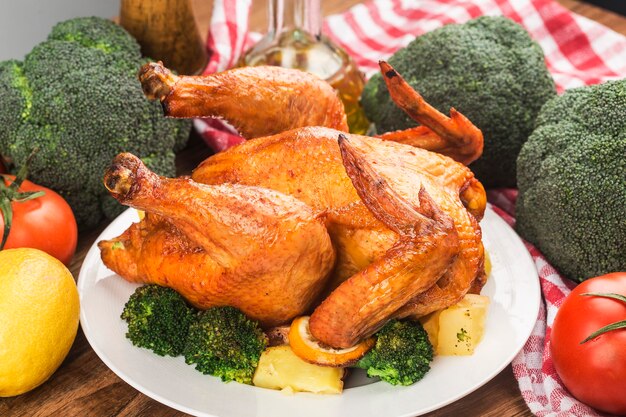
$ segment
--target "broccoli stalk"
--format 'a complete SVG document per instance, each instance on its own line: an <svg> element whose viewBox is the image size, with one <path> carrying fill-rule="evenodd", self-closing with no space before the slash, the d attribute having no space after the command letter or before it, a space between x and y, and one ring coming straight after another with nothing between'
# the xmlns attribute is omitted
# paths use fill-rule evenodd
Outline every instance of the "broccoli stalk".
<svg viewBox="0 0 626 417"><path fill-rule="evenodd" d="M515 161L521 147L533 130L535 118L542 105L556 94L554 83L546 67L543 53L539 45L532 40L524 28L508 18L484 16L461 24L450 24L420 36L390 57L389 62L428 102L440 111L447 114L452 107L461 112L482 130L485 142L483 156L469 166L485 186L513 186L516 181ZM380 74L376 74L366 84L361 99L366 116L374 123L379 133L409 128L416 124L392 102Z"/></svg>
<svg viewBox="0 0 626 417"><path fill-rule="evenodd" d="M146 285L136 289L125 305L121 317L128 325L126 336L134 345L149 349L161 356L177 356L182 354L191 322L195 322L195 309L189 307L181 295L172 289L155 285Z"/></svg>
<svg viewBox="0 0 626 417"><path fill-rule="evenodd" d="M181 149L189 135L190 121L163 118L160 103L145 100L136 72L146 60L141 57L138 43L122 28L109 20L94 17L72 19L55 25L47 40L34 47L22 62L10 61L0 62L0 154L12 161L24 160L36 146L40 150L31 163L30 180L59 192L71 206L80 229L96 226L105 216L111 218L123 211L123 206L113 200L102 185L102 173L113 157L121 152L130 152L139 156L153 170L164 176L175 176L174 152Z"/></svg>
<svg viewBox="0 0 626 417"><path fill-rule="evenodd" d="M626 79L597 85L572 89L546 103L538 116L536 128L521 150L518 160L518 178L519 192L516 209L517 221L516 228L522 237L536 245L553 265L568 278L579 281L611 272L626 270L626 252L624 245L626 232Z"/></svg>
<svg viewBox="0 0 626 417"><path fill-rule="evenodd" d="M377 338L375 346L354 366L366 370L369 377L377 377L386 382L393 385L410 385L422 379L430 369L430 363L433 359L433 347L427 333L419 322L393 320L388 323L375 335Z"/></svg>
<svg viewBox="0 0 626 417"><path fill-rule="evenodd" d="M199 313L197 321L190 326L188 338L184 351L184 356L187 364L195 364L197 370L203 373L220 377L224 381L235 381L247 384L252 384L252 379L260 357L268 342L267 337L256 322L249 319L240 311L233 307L214 307Z"/></svg>

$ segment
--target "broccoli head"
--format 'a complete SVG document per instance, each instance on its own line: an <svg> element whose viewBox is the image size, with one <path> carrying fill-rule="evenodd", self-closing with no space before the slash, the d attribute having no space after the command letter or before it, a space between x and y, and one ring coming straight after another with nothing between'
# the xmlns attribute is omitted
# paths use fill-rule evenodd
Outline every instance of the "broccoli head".
<svg viewBox="0 0 626 417"><path fill-rule="evenodd" d="M238 309L231 307L214 307L199 313L198 320L190 326L187 342L184 351L184 356L187 364L195 364L197 370L203 373L220 377L224 381L236 381L241 383L250 384L260 357L268 342L267 337L256 322L249 319Z"/></svg>
<svg viewBox="0 0 626 417"><path fill-rule="evenodd" d="M137 71L133 63L141 54L139 45L133 37L128 34L121 26L115 25L111 25L110 22L97 17L88 17L67 20L56 24L52 29L47 40L54 40L74 42L79 44L87 48L93 48L98 49L104 52L108 55L116 55L115 60L121 63L133 64L130 68L131 71Z"/></svg>
<svg viewBox="0 0 626 417"><path fill-rule="evenodd" d="M7 148L9 144L9 139L13 132L19 128L22 118L29 114L31 98L26 85L26 81L24 77L21 62L14 60L0 62L0 102L2 105L0 112L0 155L2 150Z"/></svg>
<svg viewBox="0 0 626 417"><path fill-rule="evenodd" d="M537 113L545 102L556 94L553 80L546 67L542 50L530 37L524 28L508 18L484 16L461 24L450 24L420 36L390 57L389 62L429 103L445 114L453 107L465 115L482 130L485 142L483 156L470 166L486 187L514 186L516 178L516 158L521 147L532 131ZM408 128L417 125L392 102L380 73L376 74L366 84L361 99L366 115L375 125L378 133Z"/></svg>
<svg viewBox="0 0 626 417"><path fill-rule="evenodd" d="M516 228L520 235L537 246L552 264L567 277L578 281L611 272L626 270L626 252L624 246L626 232L626 79L569 90L546 103L538 116L536 128L520 152L517 171L519 190L516 210L517 220Z"/></svg>
<svg viewBox="0 0 626 417"><path fill-rule="evenodd" d="M377 338L375 346L357 363L355 367L366 369L368 377L378 377L382 380L393 385L410 385L422 379L430 369L430 363L433 359L433 347L427 333L419 322L393 320L388 323L375 335Z"/></svg>
<svg viewBox="0 0 626 417"><path fill-rule="evenodd" d="M35 146L39 149L30 166L29 179L58 192L68 201L81 228L93 227L105 216L112 218L124 208L112 199L102 185L102 173L113 157L121 152L131 152L141 157L151 169L162 175L175 176L174 151L181 149L189 134L190 122L164 118L159 103L149 101L144 96L136 73L145 61L140 54L139 45L126 31L111 21L95 17L72 19L58 24L53 28L47 40L34 47L22 62L8 61L0 63L0 154L14 161L25 160Z"/></svg>
<svg viewBox="0 0 626 417"><path fill-rule="evenodd" d="M128 325L126 336L134 345L149 349L161 356L177 356L182 354L185 344L190 325L196 319L196 311L186 303L182 296L172 289L155 285L146 285L136 289L125 305L121 317Z"/></svg>

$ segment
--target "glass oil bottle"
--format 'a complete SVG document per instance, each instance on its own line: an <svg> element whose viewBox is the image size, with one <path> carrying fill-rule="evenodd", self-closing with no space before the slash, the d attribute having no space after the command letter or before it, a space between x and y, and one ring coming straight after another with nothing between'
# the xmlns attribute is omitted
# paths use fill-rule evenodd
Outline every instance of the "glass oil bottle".
<svg viewBox="0 0 626 417"><path fill-rule="evenodd" d="M264 37L244 54L240 62L242 66L272 65L303 70L315 74L330 83L336 90L344 105L351 133L365 134L370 124L363 112L359 100L365 81L363 75L349 55L341 48L321 33L322 26L320 0L268 0L268 30Z"/></svg>

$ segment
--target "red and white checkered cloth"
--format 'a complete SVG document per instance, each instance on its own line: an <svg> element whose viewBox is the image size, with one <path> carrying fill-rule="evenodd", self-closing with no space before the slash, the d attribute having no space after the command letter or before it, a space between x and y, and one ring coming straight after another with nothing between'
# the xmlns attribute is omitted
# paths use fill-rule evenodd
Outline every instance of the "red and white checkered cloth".
<svg viewBox="0 0 626 417"><path fill-rule="evenodd" d="M384 59L419 35L449 23L460 23L482 15L504 15L523 25L544 50L548 67L560 92L566 89L626 77L626 38L595 22L575 14L552 0L374 0L357 5L344 13L327 17L323 26L323 32L350 53L360 68L369 76L378 70L377 60ZM579 402L567 392L555 371L549 354L550 332L556 311L575 284L563 278L547 262L537 249L527 244L538 271L544 299L533 332L520 353L513 361L513 372L518 381L522 395L532 412L540 417L598 416L602 414ZM215 0L207 46L211 55L205 74L233 67L244 51L259 38L260 34L247 32L250 0ZM210 146L219 151L242 141L234 131L230 131L219 120L196 120L196 127ZM516 190L490 190L489 200L496 212L510 224L514 224Z"/></svg>

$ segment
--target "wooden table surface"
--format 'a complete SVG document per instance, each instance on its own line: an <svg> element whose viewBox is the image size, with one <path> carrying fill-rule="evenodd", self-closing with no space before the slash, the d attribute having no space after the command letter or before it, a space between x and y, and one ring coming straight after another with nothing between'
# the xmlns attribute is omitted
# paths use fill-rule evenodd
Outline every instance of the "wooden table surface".
<svg viewBox="0 0 626 417"><path fill-rule="evenodd" d="M182 413L161 404L140 393L116 376L96 355L80 329L68 356L60 368L46 383L32 391L17 397L0 399L0 416L24 417L45 416L120 416L187 416ZM522 399L510 365L487 384L460 400L427 415L429 416L504 417L532 415ZM626 18L574 0L559 0L563 5L580 14L602 23L622 34L626 34ZM192 135L190 144L177 158L178 174L187 173L210 154L199 138ZM97 229L80 235L78 249L70 268L76 278L85 255L105 225ZM212 0L193 0L196 17L201 33L206 35L211 13ZM263 31L265 27L265 1L255 1L250 17L251 29ZM340 12L357 3L357 0L322 0L323 14L330 14Z"/></svg>

